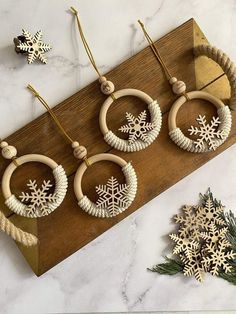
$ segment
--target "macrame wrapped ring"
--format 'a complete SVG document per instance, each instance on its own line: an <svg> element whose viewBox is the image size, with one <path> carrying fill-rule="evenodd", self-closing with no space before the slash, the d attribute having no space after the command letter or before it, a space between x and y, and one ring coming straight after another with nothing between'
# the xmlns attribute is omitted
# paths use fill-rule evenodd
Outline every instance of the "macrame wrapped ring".
<svg viewBox="0 0 236 314"><path fill-rule="evenodd" d="M139 90L135 89L123 89L113 93L107 98L103 104L101 109L99 118L100 128L104 136L104 140L111 146L121 151L128 152L133 152L138 151L144 149L150 145L157 137L160 131L162 122L162 116L160 108L156 100L153 100L150 96L143 92ZM137 139L131 143L128 140L122 139L117 136L110 130L108 128L106 121L106 117L108 110L112 104L114 100L125 96L134 96L139 98L148 104L148 109L150 113L151 119L151 123L142 123L136 124L132 122L130 125L134 132L141 134L142 130L146 129L145 134ZM142 113L146 116L146 111Z"/></svg>
<svg viewBox="0 0 236 314"><path fill-rule="evenodd" d="M192 91L178 98L172 106L169 115L168 120L169 130L169 134L172 140L181 148L188 151L195 153L201 153L210 151L215 149L225 142L230 132L232 123L232 119L230 109L219 99L208 93L201 91ZM196 141L189 138L184 135L180 128L177 127L176 122L176 118L178 111L182 105L186 102L188 96L189 100L199 98L210 102L217 108L218 118L213 118L211 125L206 125L205 117L199 116L198 120L200 125L201 125L199 129L193 127L189 128L190 134L195 134L199 133L203 137ZM219 126L217 130L211 129L212 126Z"/></svg>
<svg viewBox="0 0 236 314"><path fill-rule="evenodd" d="M62 166L57 164L56 162L48 157L43 155L33 154L29 154L17 158L12 162L8 166L5 171L2 178L2 192L5 199L5 203L8 208L17 214L26 217L31 218L35 218L45 216L49 214L55 210L62 202L65 196L67 189L68 184L66 175L64 170ZM37 162L42 163L50 167L53 171L55 182L55 186L54 193L47 196L46 192L52 185L48 182L44 181L44 183L41 190L39 190L35 181L30 181L28 185L33 189L31 195L27 193L23 193L20 197L27 202L30 201L30 205L25 204L18 199L15 195L11 193L10 182L12 175L18 166L22 165L29 162Z"/></svg>
<svg viewBox="0 0 236 314"><path fill-rule="evenodd" d="M78 201L78 205L86 212L91 215L102 218L106 218L113 217L126 210L130 206L134 199L137 191L137 179L135 171L131 164L126 162L125 160L115 155L111 154L98 154L88 158L87 162L83 162L78 169L75 176L74 181L74 191ZM82 178L88 166L100 161L110 161L117 164L121 167L123 173L126 179L126 184L118 184L118 182L115 178L111 177L108 181L107 185L101 185L95 188L99 197L99 198L95 205L87 196L83 194L82 189Z"/></svg>

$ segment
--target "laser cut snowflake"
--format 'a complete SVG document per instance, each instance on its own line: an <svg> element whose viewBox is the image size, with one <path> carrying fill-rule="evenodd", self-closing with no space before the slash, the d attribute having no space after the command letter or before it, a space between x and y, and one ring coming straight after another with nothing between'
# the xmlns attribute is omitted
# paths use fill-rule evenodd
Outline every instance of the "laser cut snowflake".
<svg viewBox="0 0 236 314"><path fill-rule="evenodd" d="M196 250L194 250L191 255L191 258L186 258L188 257L182 256L180 257L182 262L184 263L184 267L183 272L185 276L195 276L196 280L200 281L198 282L203 282L204 278L204 275L207 269L206 269L202 263L202 257L200 249Z"/></svg>
<svg viewBox="0 0 236 314"><path fill-rule="evenodd" d="M49 181L43 181L41 188L38 188L36 181L29 180L28 186L31 193L26 192L22 192L22 194L18 197L22 200L20 201L27 203L27 209L29 212L46 214L49 210L49 204L56 201L57 199L56 195L52 194L48 194L48 191L52 186L49 179Z"/></svg>
<svg viewBox="0 0 236 314"><path fill-rule="evenodd" d="M51 45L43 43L42 40L42 35L43 37L42 31L37 31L35 35L33 36L26 30L22 29L22 33L25 38L25 42L21 42L17 47L19 49L28 53L27 57L29 65L30 64L31 64L37 59L46 64L47 60L44 54L44 53L48 51L52 48Z"/></svg>
<svg viewBox="0 0 236 314"><path fill-rule="evenodd" d="M210 268L209 272L213 275L218 275L220 270L223 269L225 273L227 273L231 272L232 268L230 264L229 265L229 261L235 258L236 256L236 255L232 250L226 249L231 246L226 240L222 240L218 242L217 249L216 247L211 245L212 244L206 244L206 251L209 255L205 257L203 257L202 262L206 267L210 267Z"/></svg>
<svg viewBox="0 0 236 314"><path fill-rule="evenodd" d="M200 220L197 214L197 207L193 206L188 206L186 205L182 207L183 215L175 215L174 219L176 223L180 224L179 233L182 237L187 237L195 239L193 240L199 241L201 237L200 231L204 228L204 219L200 218Z"/></svg>
<svg viewBox="0 0 236 314"><path fill-rule="evenodd" d="M128 124L124 125L119 128L119 132L120 131L124 133L128 133L129 135L128 141L129 145L132 145L137 139L141 139L144 142L148 142L147 132L154 129L155 125L155 124L150 122L146 122L146 118L147 114L145 109L144 111L139 114L138 117L134 117L131 113L126 112L126 118L128 122Z"/></svg>
<svg viewBox="0 0 236 314"><path fill-rule="evenodd" d="M194 250L198 249L199 245L199 243L193 240L185 238L183 238L180 236L176 234L169 234L170 238L177 243L173 251L173 254L178 254L183 253L185 254L187 258L191 259L193 254Z"/></svg>
<svg viewBox="0 0 236 314"><path fill-rule="evenodd" d="M205 144L207 144L210 151L211 150L215 150L218 146L216 139L224 139L225 137L225 132L222 130L217 130L218 127L221 122L219 118L220 117L213 117L210 123L211 124L207 124L205 116L199 115L197 119L196 118L197 123L198 121L199 127L197 127L191 126L188 130L190 133L190 135L197 135L200 137L195 141L194 142L197 148L203 148Z"/></svg>
<svg viewBox="0 0 236 314"><path fill-rule="evenodd" d="M108 180L108 181L106 185L100 185L95 187L96 191L99 196L99 197L96 203L98 207L102 209L106 209L108 212L110 217L115 216L119 213L120 213L122 209L126 208L129 204L129 199L127 198L127 194L129 190L129 185L123 184L119 184L116 178L112 177Z"/></svg>
<svg viewBox="0 0 236 314"><path fill-rule="evenodd" d="M208 229L208 231L201 232L200 235L206 242L206 243L211 244L213 245L218 243L219 241L224 239L224 241L226 241L229 245L229 243L226 239L226 235L228 231L228 229L227 227L221 228L217 228L217 226L213 223L211 223Z"/></svg>
<svg viewBox="0 0 236 314"><path fill-rule="evenodd" d="M223 206L215 206L213 201L212 198L208 197L204 204L204 206L199 206L198 209L198 213L199 219L201 219L204 221L205 225L205 227L209 227L213 222L216 225L224 226L225 224L225 222L223 218L222 217L224 210Z"/></svg>

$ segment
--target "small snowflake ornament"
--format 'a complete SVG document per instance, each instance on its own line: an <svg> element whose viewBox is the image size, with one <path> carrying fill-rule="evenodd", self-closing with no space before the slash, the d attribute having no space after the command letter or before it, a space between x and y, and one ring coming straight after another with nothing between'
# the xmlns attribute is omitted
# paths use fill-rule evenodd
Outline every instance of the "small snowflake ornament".
<svg viewBox="0 0 236 314"><path fill-rule="evenodd" d="M27 54L28 63L31 64L37 59L41 61L42 63L46 64L47 60L45 56L45 52L47 52L51 49L52 49L51 45L43 43L42 38L43 34L41 30L36 32L34 36L29 33L28 31L23 29L22 32L22 36L19 36L15 41L16 47L16 51L19 52L26 52Z"/></svg>
<svg viewBox="0 0 236 314"><path fill-rule="evenodd" d="M35 179L33 182L31 179L27 185L29 187L30 193L26 192L22 192L22 194L18 197L22 200L20 201L27 203L27 211L28 211L35 214L40 214L40 216L46 215L46 214L50 212L50 203L55 202L56 202L57 198L55 194L48 194L48 192L52 186L53 185L49 182L51 181L46 181L44 180L42 185L39 189Z"/></svg>
<svg viewBox="0 0 236 314"><path fill-rule="evenodd" d="M147 114L145 109L144 111L139 114L138 117L134 117L131 113L126 112L126 118L128 122L128 124L124 125L119 128L119 131L130 134L128 139L129 145L131 145L136 141L139 139L143 141L144 142L148 142L147 132L148 132L154 129L155 125L155 124L150 122L146 122L146 118Z"/></svg>
<svg viewBox="0 0 236 314"><path fill-rule="evenodd" d="M106 209L108 212L110 217L116 216L118 214L122 211L124 211L122 209L127 207L128 206L130 202L127 196L129 189L129 185L125 184L119 184L119 183L116 178L112 177L108 180L108 181L106 185L100 185L96 187L96 191L99 196L99 197L96 203L97 204L99 208Z"/></svg>
<svg viewBox="0 0 236 314"><path fill-rule="evenodd" d="M208 231L205 231L200 233L200 237L205 240L207 244L212 244L212 245L216 244L220 241L224 239L224 241L226 241L229 245L229 243L226 238L226 235L228 231L228 228L226 227L222 228L218 228L214 223L211 223L209 226Z"/></svg>
<svg viewBox="0 0 236 314"><path fill-rule="evenodd" d="M182 237L176 234L170 234L170 238L176 243L175 247L173 251L173 254L178 254L183 253L185 254L187 258L191 259L192 257L192 253L199 248L199 244L197 241L190 239L186 238L182 238Z"/></svg>
<svg viewBox="0 0 236 314"><path fill-rule="evenodd" d="M231 250L227 250L230 246L230 244L225 240L220 240L218 243L217 247L210 244L206 244L206 250L209 256L203 257L202 264L206 266L206 267L210 267L210 273L213 275L218 275L220 270L223 269L225 273L227 273L231 272L232 268L232 267L229 262L233 259L236 258L236 254Z"/></svg>
<svg viewBox="0 0 236 314"><path fill-rule="evenodd" d="M206 145L208 146L209 150L214 150L218 147L217 143L217 139L224 139L226 136L224 130L218 130L218 127L221 122L219 118L220 117L213 117L210 123L211 124L207 124L205 116L199 115L197 119L196 118L197 123L198 121L199 127L197 127L191 126L188 131L190 132L190 135L198 135L199 137L195 142L195 146L198 148L202 148Z"/></svg>
<svg viewBox="0 0 236 314"><path fill-rule="evenodd" d="M198 209L198 215L199 219L204 221L205 226L209 227L213 223L216 225L224 226L225 224L225 222L223 218L222 217L224 210L223 206L215 206L213 200L210 198L212 197L208 197L204 203L204 206L199 206Z"/></svg>
<svg viewBox="0 0 236 314"><path fill-rule="evenodd" d="M179 232L179 234L183 237L193 238L194 239L198 241L201 237L200 231L204 226L204 220L200 218L197 215L197 207L193 206L188 206L186 205L182 207L183 214L181 215L176 215L174 218L175 222L180 225Z"/></svg>
<svg viewBox="0 0 236 314"><path fill-rule="evenodd" d="M202 263L202 258L201 251L198 247L198 249L192 251L191 257L190 258L186 256L180 256L181 261L185 264L184 265L183 272L185 276L195 276L196 280L200 282L203 282L204 278L204 273L205 275L206 268Z"/></svg>

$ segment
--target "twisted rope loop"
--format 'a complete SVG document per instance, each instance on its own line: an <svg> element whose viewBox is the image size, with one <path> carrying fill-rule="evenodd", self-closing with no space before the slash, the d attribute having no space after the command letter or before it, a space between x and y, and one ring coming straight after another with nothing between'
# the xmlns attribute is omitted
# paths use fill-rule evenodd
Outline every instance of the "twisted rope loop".
<svg viewBox="0 0 236 314"><path fill-rule="evenodd" d="M0 210L0 230L4 232L8 235L14 240L28 247L37 245L38 241L38 238L35 236L29 233L25 232L19 228L14 225L8 218L6 218L4 214Z"/></svg>
<svg viewBox="0 0 236 314"><path fill-rule="evenodd" d="M232 110L236 110L236 69L235 65L225 53L221 50L213 46L209 45L200 45L194 48L194 52L195 56L201 56L203 55L211 59L217 63L222 69L225 73L229 81L231 89L231 95L230 99L229 106Z"/></svg>

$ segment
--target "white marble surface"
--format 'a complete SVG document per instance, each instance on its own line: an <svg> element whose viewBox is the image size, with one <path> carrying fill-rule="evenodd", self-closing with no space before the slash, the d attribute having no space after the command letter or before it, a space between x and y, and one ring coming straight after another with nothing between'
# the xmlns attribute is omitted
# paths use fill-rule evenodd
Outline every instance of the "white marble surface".
<svg viewBox="0 0 236 314"><path fill-rule="evenodd" d="M236 146L235 145L149 203L125 220L47 273L39 278L35 277L12 241L5 234L0 234L0 314L29 313L83 312L112 311L219 310L236 309L235 287L222 280L208 276L204 284L199 284L193 279L188 279L178 276L170 278L147 272L146 268L162 260L160 256L166 253L167 242L164 236L172 229L171 218L183 203L195 203L198 199L198 191L204 192L210 186L215 195L224 200L227 207L236 211L236 157ZM78 1L66 0L0 0L0 87L0 136L5 137L43 112L43 108L36 103L32 106L32 99L25 87L30 81L41 91L53 106L96 78L96 76L75 36L75 30L72 16L68 12L69 5L75 5L79 8L84 27L100 66L105 72L147 45L135 21L140 18L146 22L155 40L191 17L196 19L212 43L226 51L236 61L236 0L205 0L82 0ZM15 54L12 43L13 37L21 32L22 26L32 32L43 29L45 42L53 43L53 49L49 54L48 66L36 65L28 66L23 58Z"/></svg>

